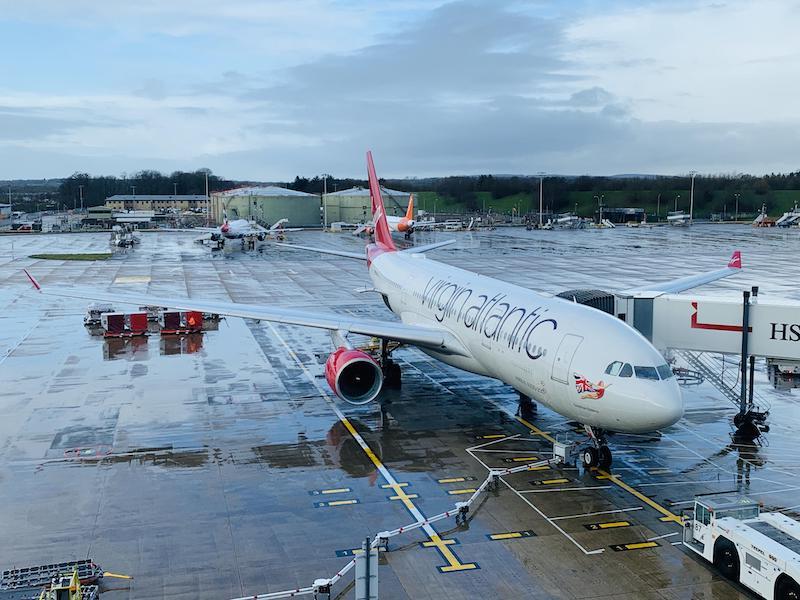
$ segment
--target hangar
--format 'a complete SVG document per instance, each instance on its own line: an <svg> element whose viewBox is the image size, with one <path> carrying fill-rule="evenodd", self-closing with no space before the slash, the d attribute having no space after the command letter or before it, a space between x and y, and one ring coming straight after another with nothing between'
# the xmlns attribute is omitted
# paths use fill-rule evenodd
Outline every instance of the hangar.
<svg viewBox="0 0 800 600"><path fill-rule="evenodd" d="M211 194L211 214L218 224L224 220L223 211L227 210L229 219L252 219L265 226L271 225L281 219L288 219L291 226L315 227L320 226L320 199L317 195L275 186L250 186Z"/></svg>
<svg viewBox="0 0 800 600"><path fill-rule="evenodd" d="M371 206L369 189L361 187L354 187L349 189L323 194L323 215L326 225L335 222L358 223L365 222L371 218ZM388 215L399 216L404 215L408 205L410 193L381 187L381 191Z"/></svg>

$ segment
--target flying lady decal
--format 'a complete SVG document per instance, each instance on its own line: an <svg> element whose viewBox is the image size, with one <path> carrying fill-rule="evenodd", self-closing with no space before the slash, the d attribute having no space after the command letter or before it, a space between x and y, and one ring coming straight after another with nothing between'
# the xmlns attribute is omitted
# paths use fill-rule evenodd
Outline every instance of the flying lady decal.
<svg viewBox="0 0 800 600"><path fill-rule="evenodd" d="M593 383L586 378L577 374L574 374L576 389L579 394L581 399L600 399L604 396L605 390L611 385L605 383L601 380L596 383Z"/></svg>

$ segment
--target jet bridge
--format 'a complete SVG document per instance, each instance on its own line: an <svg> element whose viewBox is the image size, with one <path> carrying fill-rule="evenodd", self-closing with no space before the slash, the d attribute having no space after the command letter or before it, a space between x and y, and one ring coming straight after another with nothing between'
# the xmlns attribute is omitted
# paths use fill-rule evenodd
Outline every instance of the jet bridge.
<svg viewBox="0 0 800 600"><path fill-rule="evenodd" d="M674 294L641 291L630 295L617 295L615 299L616 314L647 337L659 350L676 349L732 354L742 354L744 307L741 298L703 296L696 294ZM755 287L748 303L747 354L753 356L763 357L772 363L800 363L800 302L760 297Z"/></svg>

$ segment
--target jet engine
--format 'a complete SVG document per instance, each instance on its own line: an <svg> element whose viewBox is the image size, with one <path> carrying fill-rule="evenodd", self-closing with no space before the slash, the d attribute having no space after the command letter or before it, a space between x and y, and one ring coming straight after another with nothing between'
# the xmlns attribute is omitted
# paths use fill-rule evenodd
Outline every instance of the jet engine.
<svg viewBox="0 0 800 600"><path fill-rule="evenodd" d="M330 387L339 398L351 404L362 405L370 402L376 398L383 386L383 375L380 365L368 354L359 350L340 347L330 355L325 364L325 376Z"/></svg>

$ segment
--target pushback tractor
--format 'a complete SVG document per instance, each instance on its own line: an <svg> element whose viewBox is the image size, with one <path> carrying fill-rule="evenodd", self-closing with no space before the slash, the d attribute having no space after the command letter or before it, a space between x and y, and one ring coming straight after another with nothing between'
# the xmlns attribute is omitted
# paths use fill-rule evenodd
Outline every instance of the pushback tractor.
<svg viewBox="0 0 800 600"><path fill-rule="evenodd" d="M693 509L684 512L683 544L713 564L724 577L741 584L767 600L800 600L800 523L780 513L760 511L760 504L744 497L728 495L695 497Z"/></svg>

